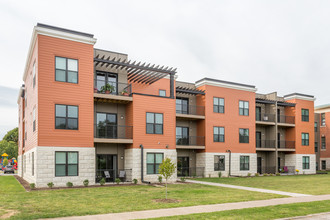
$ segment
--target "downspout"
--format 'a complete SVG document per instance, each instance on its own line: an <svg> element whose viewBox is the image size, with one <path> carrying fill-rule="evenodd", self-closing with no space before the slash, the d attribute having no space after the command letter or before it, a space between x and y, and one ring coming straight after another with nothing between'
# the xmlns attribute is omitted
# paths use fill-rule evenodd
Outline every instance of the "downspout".
<svg viewBox="0 0 330 220"><path fill-rule="evenodd" d="M174 99L174 74L170 74L170 98Z"/></svg>
<svg viewBox="0 0 330 220"><path fill-rule="evenodd" d="M146 181L144 181L144 177L143 174L144 168L143 164L145 163L143 163L144 149L142 144L140 145L141 151L141 182L143 183L150 184L150 182Z"/></svg>

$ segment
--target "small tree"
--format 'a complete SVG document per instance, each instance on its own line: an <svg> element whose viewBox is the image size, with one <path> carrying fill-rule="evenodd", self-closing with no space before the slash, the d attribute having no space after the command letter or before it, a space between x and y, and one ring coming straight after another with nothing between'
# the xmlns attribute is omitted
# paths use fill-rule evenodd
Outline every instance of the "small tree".
<svg viewBox="0 0 330 220"><path fill-rule="evenodd" d="M4 167L8 165L8 159L6 157L3 161L3 165Z"/></svg>
<svg viewBox="0 0 330 220"><path fill-rule="evenodd" d="M174 163L173 164L170 158L165 158L161 164L160 163L159 170L159 174L160 174L164 177L165 181L166 189L166 200L167 198L167 182L168 180L175 172L176 167Z"/></svg>

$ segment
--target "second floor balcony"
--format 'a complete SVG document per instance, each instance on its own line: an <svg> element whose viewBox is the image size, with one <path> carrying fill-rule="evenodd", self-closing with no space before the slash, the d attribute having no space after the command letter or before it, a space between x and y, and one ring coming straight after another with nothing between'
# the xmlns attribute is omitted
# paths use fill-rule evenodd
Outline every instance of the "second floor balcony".
<svg viewBox="0 0 330 220"><path fill-rule="evenodd" d="M205 119L205 107L203 106L189 105L177 102L176 105L176 116L182 118L199 119Z"/></svg>
<svg viewBox="0 0 330 220"><path fill-rule="evenodd" d="M276 144L275 146L276 141L274 140L263 140L257 139L256 142L256 146L257 150L263 148L261 149L275 150Z"/></svg>
<svg viewBox="0 0 330 220"><path fill-rule="evenodd" d="M205 149L205 137L201 136L190 136L180 135L176 135L176 141L177 149Z"/></svg>
<svg viewBox="0 0 330 220"><path fill-rule="evenodd" d="M278 124L280 124L282 126L295 126L295 117L293 116L279 115L278 114L277 119Z"/></svg>
<svg viewBox="0 0 330 220"><path fill-rule="evenodd" d="M99 143L133 143L133 126L120 125L103 123L99 123L94 125L94 142Z"/></svg>
<svg viewBox="0 0 330 220"><path fill-rule="evenodd" d="M294 151L295 149L295 141L289 141L283 140L279 140L277 144L277 148L280 150L285 150Z"/></svg>
<svg viewBox="0 0 330 220"><path fill-rule="evenodd" d="M262 113L256 113L256 121L257 123L268 124L275 124L275 114L269 114L265 113L261 114Z"/></svg>

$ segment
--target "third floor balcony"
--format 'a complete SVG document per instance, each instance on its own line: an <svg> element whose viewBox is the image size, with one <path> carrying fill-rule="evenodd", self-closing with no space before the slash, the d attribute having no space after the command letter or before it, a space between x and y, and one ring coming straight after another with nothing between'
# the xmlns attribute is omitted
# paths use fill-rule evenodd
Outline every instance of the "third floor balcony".
<svg viewBox="0 0 330 220"><path fill-rule="evenodd" d="M122 103L127 103L133 100L131 96L132 93L131 84L127 83L124 83L116 81L116 79L112 80L107 79L107 80L97 78L95 81L94 88L94 100L98 101L100 100L104 101L105 100L109 102Z"/></svg>
<svg viewBox="0 0 330 220"><path fill-rule="evenodd" d="M197 119L205 119L205 107L203 106L191 105L185 104L187 103L178 102L178 100L177 99L176 106L176 117L180 118Z"/></svg>
<svg viewBox="0 0 330 220"><path fill-rule="evenodd" d="M277 118L277 122L279 126L285 126L294 127L295 125L295 117L293 116L282 115L278 115Z"/></svg>
<svg viewBox="0 0 330 220"><path fill-rule="evenodd" d="M179 149L205 149L205 137L201 136L190 136L180 135L176 135L176 148Z"/></svg>

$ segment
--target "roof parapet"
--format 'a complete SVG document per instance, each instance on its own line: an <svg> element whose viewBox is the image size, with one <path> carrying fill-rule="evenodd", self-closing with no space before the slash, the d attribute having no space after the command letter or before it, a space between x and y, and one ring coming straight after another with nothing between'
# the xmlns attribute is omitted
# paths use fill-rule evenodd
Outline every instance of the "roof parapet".
<svg viewBox="0 0 330 220"><path fill-rule="evenodd" d="M246 91L255 92L257 91L257 88L253 85L244 84L232 82L220 80L209 78L204 78L195 82L197 88L198 87L205 85L217 86L220 87L234 89Z"/></svg>
<svg viewBox="0 0 330 220"><path fill-rule="evenodd" d="M298 99L310 101L315 101L316 99L313 95L309 95L300 93L291 93L293 94L289 94L284 96L284 100Z"/></svg>

